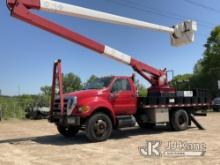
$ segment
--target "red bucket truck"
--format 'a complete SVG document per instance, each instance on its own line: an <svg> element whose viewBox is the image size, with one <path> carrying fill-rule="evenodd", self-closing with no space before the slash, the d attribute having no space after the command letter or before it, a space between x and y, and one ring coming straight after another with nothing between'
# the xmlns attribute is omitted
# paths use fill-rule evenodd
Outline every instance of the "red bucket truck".
<svg viewBox="0 0 220 165"><path fill-rule="evenodd" d="M178 46L193 42L194 38L194 33L197 27L196 22L189 20L172 27L168 27L128 18L89 9L77 6L50 0L7 0L6 2L12 16L47 31L90 49L102 55L109 57L133 68L139 74L152 85L148 90L148 96L144 97L139 97L134 81L134 76L111 76L99 78L86 86L84 90L64 94L63 89L61 60L57 60L54 64L53 75L51 103L51 108L49 117L49 121L56 124L58 130L62 135L67 137L76 135L79 130L84 130L88 139L95 142L105 140L109 138L113 129L128 127L133 127L137 123L142 128L151 128L158 124L169 124L172 129L176 131L186 130L191 125L192 120L199 128L203 128L195 119L193 115L198 114L197 111L202 110L200 114L205 115L210 103L208 97L207 92L203 90L185 91L178 91L169 85L167 78L167 73L166 69L157 69L113 48L95 41L64 27L46 19L31 12L30 9L35 9L55 13L78 17L93 20L135 27L169 33L172 46ZM57 86L59 90L57 94L56 90Z"/></svg>

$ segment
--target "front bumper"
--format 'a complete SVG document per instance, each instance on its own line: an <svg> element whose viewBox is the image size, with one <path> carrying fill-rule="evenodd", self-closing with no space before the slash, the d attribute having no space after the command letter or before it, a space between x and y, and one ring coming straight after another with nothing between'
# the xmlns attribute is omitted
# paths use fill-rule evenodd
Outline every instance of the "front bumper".
<svg viewBox="0 0 220 165"><path fill-rule="evenodd" d="M52 115L48 118L49 122L53 123L60 124L68 126L72 125L70 126L80 126L80 117L78 116L68 116L64 115L63 117L60 115L53 115L55 114Z"/></svg>

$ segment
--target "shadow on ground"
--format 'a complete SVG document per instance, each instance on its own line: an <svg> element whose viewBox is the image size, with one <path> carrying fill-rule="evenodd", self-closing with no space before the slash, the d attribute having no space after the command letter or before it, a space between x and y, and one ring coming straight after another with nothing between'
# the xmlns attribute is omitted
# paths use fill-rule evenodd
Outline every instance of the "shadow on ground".
<svg viewBox="0 0 220 165"><path fill-rule="evenodd" d="M85 132L80 132L74 137L70 138L66 138L59 134L54 135L50 135L33 137L29 137L12 139L0 140L0 144L4 143L15 144L13 145L19 144L23 144L26 142L30 142L42 144L57 145L68 145L81 144L85 144L90 143L87 139L84 133ZM164 126L158 126L153 129L149 130L144 130L137 127L129 128L118 130L113 131L111 136L110 139L119 139L128 138L132 136L145 135L149 134L150 135L155 134L159 134L165 132L170 133L168 132L172 132L170 129ZM195 127L193 127L188 128L191 129Z"/></svg>

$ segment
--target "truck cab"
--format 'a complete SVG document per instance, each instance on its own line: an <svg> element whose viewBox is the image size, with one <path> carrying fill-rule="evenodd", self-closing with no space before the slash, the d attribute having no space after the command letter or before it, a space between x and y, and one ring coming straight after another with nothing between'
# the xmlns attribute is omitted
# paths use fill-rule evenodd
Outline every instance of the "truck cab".
<svg viewBox="0 0 220 165"><path fill-rule="evenodd" d="M75 135L79 129L84 128L90 129L89 132L93 134L98 131L99 132L104 132L108 127L114 128L130 126L135 126L135 120L133 116L137 110L137 93L133 78L134 77L122 76L109 76L107 77L98 78L93 81L85 86L83 90L78 91L64 94L64 115L65 116L61 117L60 112L60 97L55 98L55 102L53 107L53 111L50 117L50 121L56 124L59 132L65 136ZM86 133L90 140L95 141L97 140L97 137L90 137L93 135L88 135L89 133ZM86 128L95 124L100 129ZM88 122L90 123L88 126ZM75 131L71 130L74 129ZM94 129L96 130L93 132Z"/></svg>
<svg viewBox="0 0 220 165"><path fill-rule="evenodd" d="M83 90L66 94L65 97L70 98L70 97L74 98L75 102L75 106L73 107L72 108L70 104L68 107L68 115L84 117L83 118L90 116L93 113L98 109L102 108L103 109L108 109L109 113L113 114L112 115L112 116L117 115L131 115L135 113L136 111L137 94L136 89L132 80L131 77L113 76L108 76L110 77L106 77L98 78L92 82L86 85Z"/></svg>

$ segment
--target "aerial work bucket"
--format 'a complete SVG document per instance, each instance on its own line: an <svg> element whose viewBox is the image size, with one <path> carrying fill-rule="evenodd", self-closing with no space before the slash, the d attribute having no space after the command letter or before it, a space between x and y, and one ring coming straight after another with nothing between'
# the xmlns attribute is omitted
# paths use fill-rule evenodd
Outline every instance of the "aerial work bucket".
<svg viewBox="0 0 220 165"><path fill-rule="evenodd" d="M178 24L173 27L174 28L174 32L175 33L171 34L171 42L172 46L180 46L186 44L192 43L194 41L195 35L194 35L197 30L197 23L195 21L187 20L189 21L185 21L182 23Z"/></svg>

